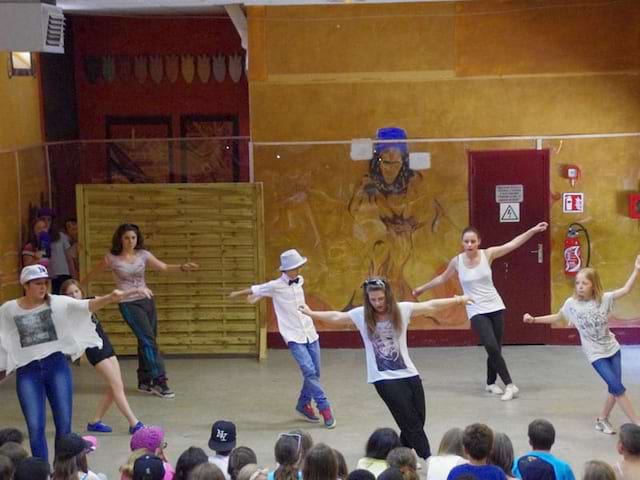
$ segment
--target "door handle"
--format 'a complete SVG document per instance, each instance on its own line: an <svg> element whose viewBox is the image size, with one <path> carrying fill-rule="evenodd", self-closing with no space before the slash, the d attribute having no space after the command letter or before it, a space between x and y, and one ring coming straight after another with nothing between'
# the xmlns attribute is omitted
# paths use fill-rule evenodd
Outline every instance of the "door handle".
<svg viewBox="0 0 640 480"><path fill-rule="evenodd" d="M543 257L544 259L543 250L543 245L542 243L538 243L538 246L536 250L533 250L529 252L537 254L537 259L539 264L543 263Z"/></svg>

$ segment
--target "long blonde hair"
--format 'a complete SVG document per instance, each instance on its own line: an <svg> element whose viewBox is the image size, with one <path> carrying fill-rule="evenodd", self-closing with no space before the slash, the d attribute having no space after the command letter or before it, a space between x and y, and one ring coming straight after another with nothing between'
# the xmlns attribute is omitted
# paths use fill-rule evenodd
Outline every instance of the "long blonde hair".
<svg viewBox="0 0 640 480"><path fill-rule="evenodd" d="M386 307L385 313L391 316L391 320L396 334L400 333L402 329L402 322L400 310L396 301L389 283L384 278L378 277L371 277L363 283L363 296L364 314L365 322L367 326L367 330L370 337L374 335L376 331L376 311L371 303L369 299L369 293L375 291L384 291Z"/></svg>
<svg viewBox="0 0 640 480"><path fill-rule="evenodd" d="M122 477L129 479L133 479L133 471L134 465L136 460L144 455L152 455L154 453L145 448L142 448L132 451L128 459L126 464L120 466L119 471Z"/></svg>
<svg viewBox="0 0 640 480"><path fill-rule="evenodd" d="M593 298L596 300L597 304L601 304L603 293L603 289L599 274L596 269L588 267L581 269L578 273L578 275L583 274L587 280L591 282L592 286L592 290ZM576 296L574 292L574 298Z"/></svg>

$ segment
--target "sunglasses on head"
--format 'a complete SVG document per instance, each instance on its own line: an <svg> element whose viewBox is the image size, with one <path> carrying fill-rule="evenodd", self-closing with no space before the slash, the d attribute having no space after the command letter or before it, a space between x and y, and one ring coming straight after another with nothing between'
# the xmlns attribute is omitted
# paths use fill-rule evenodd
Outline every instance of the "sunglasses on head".
<svg viewBox="0 0 640 480"><path fill-rule="evenodd" d="M289 437L294 438L297 442L297 451L300 451L301 445L301 436L300 434L290 433L280 433L277 438L285 437Z"/></svg>
<svg viewBox="0 0 640 480"><path fill-rule="evenodd" d="M364 282L363 281L362 287L365 288L371 286L373 286L378 287L383 289L386 288L386 284L384 280L380 279L369 279Z"/></svg>

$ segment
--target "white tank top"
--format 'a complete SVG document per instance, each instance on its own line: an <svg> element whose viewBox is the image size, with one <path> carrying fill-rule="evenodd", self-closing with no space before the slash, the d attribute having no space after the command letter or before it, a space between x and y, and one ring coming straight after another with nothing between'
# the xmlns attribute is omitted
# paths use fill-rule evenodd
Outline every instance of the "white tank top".
<svg viewBox="0 0 640 480"><path fill-rule="evenodd" d="M475 303L465 305L469 319L475 315L494 312L505 309L505 306L493 283L492 276L492 272L484 250L480 250L480 262L475 268L467 268L464 264L462 254L458 255L458 263L457 267L459 280L463 289L465 295L469 296Z"/></svg>

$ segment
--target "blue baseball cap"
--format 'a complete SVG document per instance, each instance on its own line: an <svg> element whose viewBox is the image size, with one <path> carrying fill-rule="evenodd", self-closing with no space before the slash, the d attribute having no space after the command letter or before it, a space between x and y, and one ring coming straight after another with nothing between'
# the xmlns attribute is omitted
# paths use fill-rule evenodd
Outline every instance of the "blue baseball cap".
<svg viewBox="0 0 640 480"><path fill-rule="evenodd" d="M404 129L396 127L384 127L377 130L377 140L407 140L407 135ZM385 149L396 148L400 150L403 154L407 154L407 146L406 142L397 142L390 143L378 143L374 146L377 153L382 153Z"/></svg>

